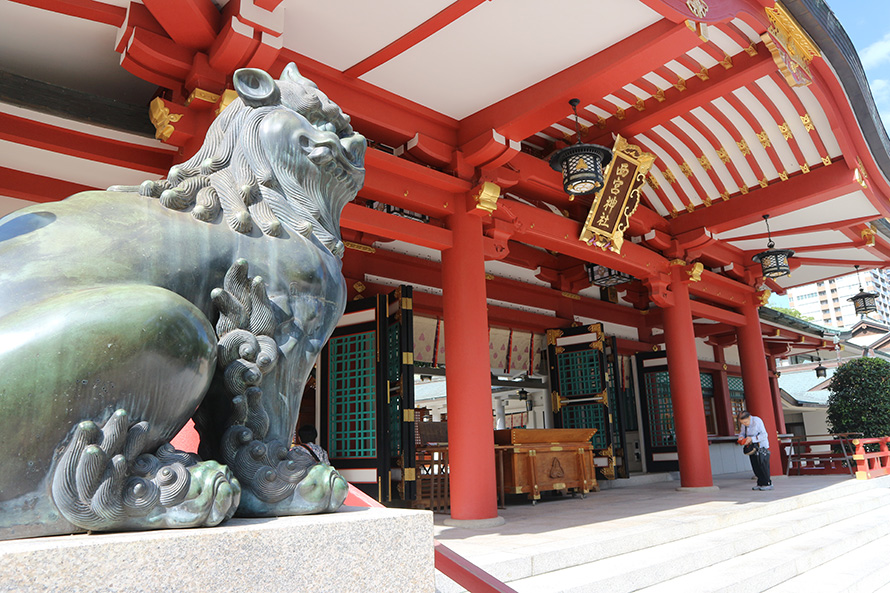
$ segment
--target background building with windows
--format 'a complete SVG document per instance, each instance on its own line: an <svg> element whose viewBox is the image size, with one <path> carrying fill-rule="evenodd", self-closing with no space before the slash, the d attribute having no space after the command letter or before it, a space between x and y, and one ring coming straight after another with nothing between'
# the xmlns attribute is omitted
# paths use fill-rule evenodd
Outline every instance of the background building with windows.
<svg viewBox="0 0 890 593"><path fill-rule="evenodd" d="M890 323L890 271L881 269L860 271L858 275L851 274L789 289L788 294L790 307L800 312L804 318L811 318L815 323L836 328L853 327L859 320L859 316L855 313L853 304L848 300L859 292L861 279L861 286L865 291L877 293L877 311L870 316L883 323Z"/></svg>

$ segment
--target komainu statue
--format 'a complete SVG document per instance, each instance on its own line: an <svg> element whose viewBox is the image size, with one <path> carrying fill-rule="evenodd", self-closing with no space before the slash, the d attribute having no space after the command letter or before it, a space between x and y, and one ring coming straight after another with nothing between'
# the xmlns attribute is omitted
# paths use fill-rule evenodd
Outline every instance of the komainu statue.
<svg viewBox="0 0 890 593"><path fill-rule="evenodd" d="M80 193L61 202L31 206L0 219L0 539L85 531L128 530L215 525L232 516L277 516L337 510L346 497L347 484L334 469L290 448L305 383L317 356L345 308L345 285L341 271L340 213L363 185L365 138L353 131L348 117L291 63L277 82L263 71L245 68L234 73L234 85L239 97L213 122L203 146L191 160L171 168L165 180ZM197 455L175 450L168 442L192 417L202 441Z"/></svg>

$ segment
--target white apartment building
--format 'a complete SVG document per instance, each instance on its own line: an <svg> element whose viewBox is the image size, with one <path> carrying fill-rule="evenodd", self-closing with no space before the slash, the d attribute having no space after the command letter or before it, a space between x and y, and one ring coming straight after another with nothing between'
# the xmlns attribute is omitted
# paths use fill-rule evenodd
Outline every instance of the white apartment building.
<svg viewBox="0 0 890 593"><path fill-rule="evenodd" d="M816 283L788 289L789 307L798 310L805 318L810 317L815 323L836 328L852 327L859 320L852 303L848 299L859 292L860 284L864 290L877 293L877 311L869 317L886 324L890 324L890 270L868 270L859 272L859 279L855 273Z"/></svg>

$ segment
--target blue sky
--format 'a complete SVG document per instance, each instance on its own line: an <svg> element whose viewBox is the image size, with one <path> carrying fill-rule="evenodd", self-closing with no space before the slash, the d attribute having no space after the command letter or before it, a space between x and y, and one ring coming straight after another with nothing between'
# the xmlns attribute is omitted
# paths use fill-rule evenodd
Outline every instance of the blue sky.
<svg viewBox="0 0 890 593"><path fill-rule="evenodd" d="M890 123L890 0L825 0L846 31L858 53L870 85L873 97L886 129ZM769 304L773 306L787 307L789 303L786 296L772 295Z"/></svg>

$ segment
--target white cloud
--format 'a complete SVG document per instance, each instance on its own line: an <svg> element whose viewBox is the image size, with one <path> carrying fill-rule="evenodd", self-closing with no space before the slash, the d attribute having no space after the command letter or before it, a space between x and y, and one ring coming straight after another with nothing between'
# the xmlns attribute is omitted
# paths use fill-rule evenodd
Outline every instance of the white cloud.
<svg viewBox="0 0 890 593"><path fill-rule="evenodd" d="M890 63L890 33L887 33L882 39L869 45L860 53L860 57L863 67L867 70L879 66L884 63Z"/></svg>

